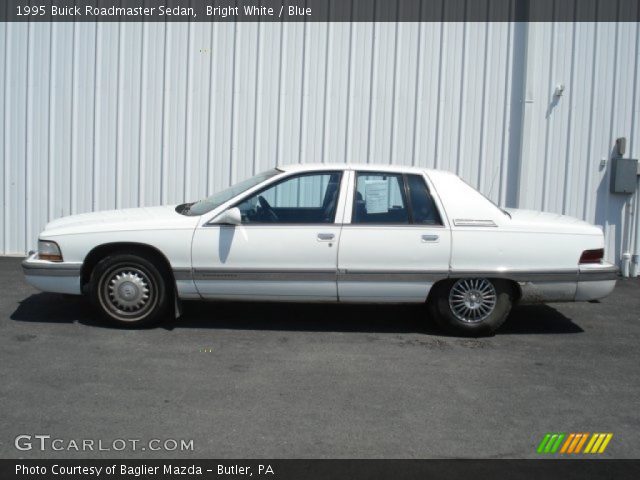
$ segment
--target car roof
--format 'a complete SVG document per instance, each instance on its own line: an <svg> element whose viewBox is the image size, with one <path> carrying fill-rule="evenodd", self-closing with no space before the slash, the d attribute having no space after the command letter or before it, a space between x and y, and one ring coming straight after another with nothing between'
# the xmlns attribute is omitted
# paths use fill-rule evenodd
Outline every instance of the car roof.
<svg viewBox="0 0 640 480"><path fill-rule="evenodd" d="M386 172L395 173L430 173L434 172L443 173L449 173L439 170L434 170L418 167L403 165L366 164L324 163L307 163L305 164L296 164L278 165L277 169L287 172L299 172L325 170L345 170L368 171Z"/></svg>

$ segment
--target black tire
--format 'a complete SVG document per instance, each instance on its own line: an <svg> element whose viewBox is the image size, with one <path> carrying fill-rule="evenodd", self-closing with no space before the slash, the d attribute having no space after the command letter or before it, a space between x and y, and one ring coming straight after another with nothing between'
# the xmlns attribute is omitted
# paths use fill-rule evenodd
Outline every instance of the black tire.
<svg viewBox="0 0 640 480"><path fill-rule="evenodd" d="M469 278L465 279L454 279L437 284L429 299L429 311L441 328L449 333L460 336L475 337L491 335L503 324L510 312L513 302L513 288L509 282L501 279ZM482 291L483 287L486 297L480 299L480 305L484 300L483 310L479 312L474 311L480 307L467 308L468 315L460 311L466 307L459 305L463 297L459 296L463 285L468 285L472 292L474 284ZM493 304L489 299L494 298Z"/></svg>
<svg viewBox="0 0 640 480"><path fill-rule="evenodd" d="M107 321L120 327L137 328L152 326L164 319L168 311L170 300L169 282L165 273L149 259L137 254L121 253L115 253L104 258L95 267L91 275L90 288L90 296L93 303Z"/></svg>

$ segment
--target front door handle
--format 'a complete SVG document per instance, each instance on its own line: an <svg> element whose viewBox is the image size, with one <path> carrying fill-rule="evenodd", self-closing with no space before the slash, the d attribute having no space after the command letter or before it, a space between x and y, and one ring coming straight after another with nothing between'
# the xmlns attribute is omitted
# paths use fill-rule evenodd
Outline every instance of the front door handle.
<svg viewBox="0 0 640 480"><path fill-rule="evenodd" d="M439 236L438 235L430 234L426 234L421 236L422 240L422 242L437 242L439 238Z"/></svg>
<svg viewBox="0 0 640 480"><path fill-rule="evenodd" d="M332 241L335 237L336 236L332 233L320 233L317 235L317 239L320 241Z"/></svg>

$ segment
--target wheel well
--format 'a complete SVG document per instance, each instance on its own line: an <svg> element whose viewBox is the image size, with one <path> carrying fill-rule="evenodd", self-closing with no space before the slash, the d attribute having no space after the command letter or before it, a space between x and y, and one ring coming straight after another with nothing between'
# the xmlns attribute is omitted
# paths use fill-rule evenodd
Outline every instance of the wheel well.
<svg viewBox="0 0 640 480"><path fill-rule="evenodd" d="M96 247L89 252L85 258L81 268L81 284L83 292L85 292L91 279L91 275L96 265L104 258L115 253L137 254L151 260L155 260L168 280L168 287L175 290L175 279L169 262L165 255L158 249L150 245L126 242L117 242L101 245Z"/></svg>
<svg viewBox="0 0 640 480"><path fill-rule="evenodd" d="M522 292L519 284L515 281L508 279L496 279L498 280L502 280L507 283L511 287L513 294L513 303L518 302L522 296ZM426 303L429 303L440 287L444 284L453 280L455 280L458 278L448 278L436 281L429 291Z"/></svg>

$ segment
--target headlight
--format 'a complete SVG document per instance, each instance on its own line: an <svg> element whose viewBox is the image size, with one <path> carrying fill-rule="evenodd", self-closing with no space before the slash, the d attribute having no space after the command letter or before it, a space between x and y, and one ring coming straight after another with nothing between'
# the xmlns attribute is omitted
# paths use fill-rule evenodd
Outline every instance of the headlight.
<svg viewBox="0 0 640 480"><path fill-rule="evenodd" d="M59 247L54 241L48 241L38 240L38 258L42 260L47 260L51 261L60 262L63 260L61 252Z"/></svg>

